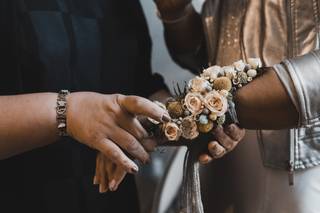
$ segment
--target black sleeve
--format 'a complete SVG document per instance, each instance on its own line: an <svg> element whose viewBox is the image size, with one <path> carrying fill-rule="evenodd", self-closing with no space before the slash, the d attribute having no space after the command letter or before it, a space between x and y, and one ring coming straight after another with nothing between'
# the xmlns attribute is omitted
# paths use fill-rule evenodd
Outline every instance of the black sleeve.
<svg viewBox="0 0 320 213"><path fill-rule="evenodd" d="M0 58L0 71L1 75L0 80L0 95L9 95L19 93L21 87L21 83L19 79L19 48L17 36L18 36L19 27L18 16L19 18L18 7L18 1L6 0L1 0L0 3Z"/></svg>
<svg viewBox="0 0 320 213"><path fill-rule="evenodd" d="M138 40L139 52L140 54L138 59L137 64L135 76L135 85L136 90L135 93L142 96L147 97L160 90L168 90L166 85L165 85L163 77L160 74L152 73L151 62L151 40L146 22L141 5L136 1L131 1L137 3L134 4L135 10L133 10L135 14L138 30L137 28Z"/></svg>

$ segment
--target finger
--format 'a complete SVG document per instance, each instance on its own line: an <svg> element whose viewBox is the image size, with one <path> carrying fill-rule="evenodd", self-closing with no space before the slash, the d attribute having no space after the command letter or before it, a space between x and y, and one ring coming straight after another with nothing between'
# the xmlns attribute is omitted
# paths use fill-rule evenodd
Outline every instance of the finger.
<svg viewBox="0 0 320 213"><path fill-rule="evenodd" d="M115 172L116 167L121 168L123 171L123 168L118 166L106 157L104 157L105 171L107 178L106 186L107 186L110 191L111 191L109 186L110 186L111 181L112 183L113 178L112 178Z"/></svg>
<svg viewBox="0 0 320 213"><path fill-rule="evenodd" d="M156 140L154 138L152 139L147 131L146 131L141 122L138 118L132 116L127 113L127 115L121 116L120 119L119 123L120 127L121 127L126 130L130 133L140 142L144 149L148 152L152 152L154 151L157 144Z"/></svg>
<svg viewBox="0 0 320 213"><path fill-rule="evenodd" d="M158 121L159 122L169 122L171 119L166 110L149 100L138 96L127 96L119 95L118 98L118 102L121 107L125 109L130 113L134 114L135 115L143 115L151 118Z"/></svg>
<svg viewBox="0 0 320 213"><path fill-rule="evenodd" d="M214 131L215 137L218 142L229 152L229 151L233 150L238 143L239 142L232 139L224 132L223 128L219 126Z"/></svg>
<svg viewBox="0 0 320 213"><path fill-rule="evenodd" d="M94 177L93 182L94 185L98 185L100 182L100 174L99 170L100 162L100 152L99 152L96 157L96 164L95 173Z"/></svg>
<svg viewBox="0 0 320 213"><path fill-rule="evenodd" d="M123 180L127 173L126 171L119 167L116 167L114 172L111 178L111 180L109 184L109 187L110 191L115 191L119 188L118 187Z"/></svg>
<svg viewBox="0 0 320 213"><path fill-rule="evenodd" d="M226 149L222 146L216 141L213 141L208 144L208 150L212 157L215 159L221 158L223 156L227 153Z"/></svg>
<svg viewBox="0 0 320 213"><path fill-rule="evenodd" d="M141 143L143 147L144 147L146 151L150 152L154 152L156 148L157 144L157 142L155 138L148 138L141 140ZM150 159L149 160L150 162Z"/></svg>
<svg viewBox="0 0 320 213"><path fill-rule="evenodd" d="M120 115L119 119L117 122L121 128L125 130L135 137L136 139L140 141L145 138L148 138L149 136L148 132L145 129L137 118L128 113L124 112L124 113Z"/></svg>
<svg viewBox="0 0 320 213"><path fill-rule="evenodd" d="M125 150L136 159L140 160L141 162L146 163L149 161L150 157L149 155L140 143L136 138L126 131L119 127L115 127L113 133L111 133L110 138L118 144L121 148Z"/></svg>
<svg viewBox="0 0 320 213"><path fill-rule="evenodd" d="M229 125L225 130L225 133L232 139L236 141L240 141L244 136L245 134L245 130L239 127L235 124L233 124Z"/></svg>
<svg viewBox="0 0 320 213"><path fill-rule="evenodd" d="M201 164L206 164L210 163L213 159L212 157L206 154L201 154L203 155L200 155L199 159L198 159Z"/></svg>
<svg viewBox="0 0 320 213"><path fill-rule="evenodd" d="M107 184L107 179L105 169L105 164L103 159L101 157L100 159L99 170L100 176L100 180L99 191L100 193L104 193L107 192L108 189Z"/></svg>
<svg viewBox="0 0 320 213"><path fill-rule="evenodd" d="M96 148L111 160L112 162L126 170L129 173L137 173L138 171L139 170L137 165L123 153L123 152L114 142L106 138L97 143Z"/></svg>

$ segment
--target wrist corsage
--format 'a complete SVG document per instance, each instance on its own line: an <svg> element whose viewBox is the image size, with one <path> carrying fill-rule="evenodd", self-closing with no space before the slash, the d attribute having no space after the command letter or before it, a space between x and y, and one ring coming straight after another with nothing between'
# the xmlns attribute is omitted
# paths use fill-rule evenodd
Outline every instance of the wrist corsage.
<svg viewBox="0 0 320 213"><path fill-rule="evenodd" d="M222 125L228 120L233 123L238 123L233 100L233 96L236 90L249 83L259 74L261 66L261 60L258 58L250 58L245 62L241 60L235 62L231 65L222 67L215 65L203 70L203 71L200 75L196 76L187 83L181 91L179 84L175 90L175 96L167 100L168 101L164 104L157 102L158 105L166 109L171 117L171 122L159 123L151 119L149 119L153 124L157 125L160 130L166 137L167 141L178 141L181 137L190 140L197 138L202 133L207 133L217 126Z"/></svg>

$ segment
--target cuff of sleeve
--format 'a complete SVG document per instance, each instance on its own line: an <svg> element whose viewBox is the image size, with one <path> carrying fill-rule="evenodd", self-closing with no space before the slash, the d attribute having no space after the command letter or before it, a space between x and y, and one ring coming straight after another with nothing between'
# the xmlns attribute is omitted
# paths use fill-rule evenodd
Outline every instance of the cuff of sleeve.
<svg viewBox="0 0 320 213"><path fill-rule="evenodd" d="M299 114L299 127L301 124L301 116L302 118L299 105L297 92L295 86L291 77L284 64L277 64L273 66L274 71L275 71L279 78L286 90L292 102L297 110Z"/></svg>
<svg viewBox="0 0 320 213"><path fill-rule="evenodd" d="M274 66L275 70L279 77L289 94L292 101L295 105L299 114L299 126L307 126L312 125L320 120L319 114L320 104L319 94L320 88L319 79L320 81L320 56L318 51L316 51L296 58L283 61L281 64Z"/></svg>

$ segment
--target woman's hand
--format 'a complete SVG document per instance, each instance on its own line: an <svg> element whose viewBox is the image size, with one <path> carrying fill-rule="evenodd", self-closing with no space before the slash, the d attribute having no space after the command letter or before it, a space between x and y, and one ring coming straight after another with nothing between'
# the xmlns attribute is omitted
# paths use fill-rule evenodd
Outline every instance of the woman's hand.
<svg viewBox="0 0 320 213"><path fill-rule="evenodd" d="M236 124L232 124L224 129L219 127L214 130L214 134L217 140L208 143L208 154L202 154L199 158L199 162L203 164L207 164L213 160L213 159L217 159L222 157L226 154L234 149L242 139L245 134L245 130L240 128ZM94 183L95 185L99 184L99 192L101 193L109 191L115 191L118 187L127 173L124 169L118 166L111 161L100 153L97 156L96 168L96 172L94 178ZM146 146L148 151L153 151L155 147L156 143L156 139L148 139L151 141L145 141ZM157 143L163 143L162 139Z"/></svg>
<svg viewBox="0 0 320 213"><path fill-rule="evenodd" d="M118 187L126 175L127 174L126 170L112 162L105 156L101 153L98 153L96 159L96 167L95 174L93 182L94 185L99 185L99 191L100 193L104 193L108 191L116 191Z"/></svg>
<svg viewBox="0 0 320 213"><path fill-rule="evenodd" d="M209 143L208 144L208 150L209 154L204 154L200 155L199 159L199 163L206 164L210 162L214 159L217 159L222 157L226 154L234 149L243 138L245 135L245 130L241 128L234 124L232 124L230 125L224 129L221 127L217 127L214 131L215 138L216 140Z"/></svg>
<svg viewBox="0 0 320 213"><path fill-rule="evenodd" d="M67 101L68 105L67 114L67 128L68 134L80 142L90 147L98 150L112 162L120 168L130 173L137 173L138 167L129 157L124 154L123 149L134 158L139 160L144 163L149 162L149 155L141 143L143 139L148 138L148 134L137 119L135 115L143 115L154 119L160 122L171 120L167 112L147 99L135 96L126 96L117 94L113 95L105 95L97 93L87 92L77 92L68 96Z"/></svg>

